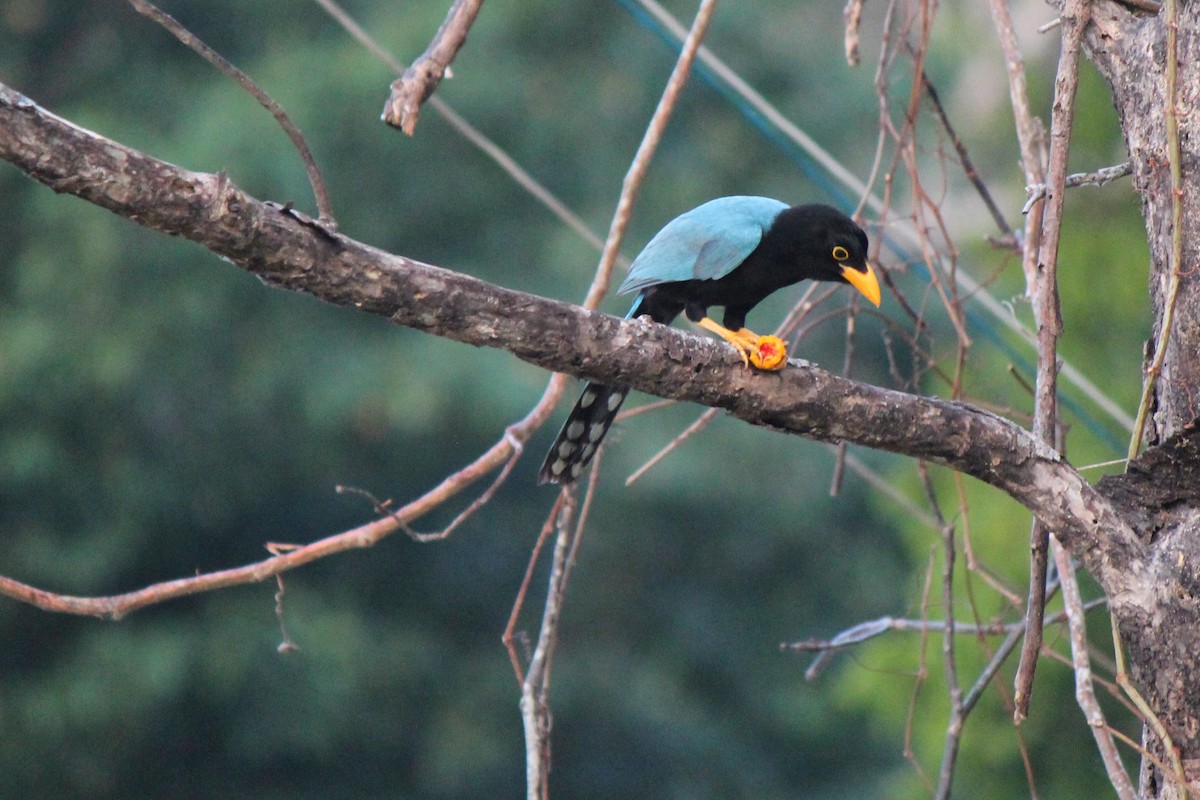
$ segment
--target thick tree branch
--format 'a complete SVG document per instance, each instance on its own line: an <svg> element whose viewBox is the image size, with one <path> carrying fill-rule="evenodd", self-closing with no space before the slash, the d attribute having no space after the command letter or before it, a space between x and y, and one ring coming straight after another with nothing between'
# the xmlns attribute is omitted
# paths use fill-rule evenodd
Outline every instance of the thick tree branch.
<svg viewBox="0 0 1200 800"><path fill-rule="evenodd" d="M626 320L489 284L471 277L390 254L330 232L299 213L248 196L224 176L187 171L118 144L54 116L15 91L0 84L0 155L57 192L71 193L150 228L193 240L272 284L312 294L327 301L387 316L397 323L473 345L505 349L531 364L589 379L628 385L647 393L725 409L741 420L824 441L846 441L944 464L1002 489L1036 514L1102 583L1115 607L1132 601L1144 586L1144 552L1133 529L1116 507L1051 450L1014 423L969 405L894 391L843 379L802 361L776 375L747 371L723 343L643 320Z"/></svg>

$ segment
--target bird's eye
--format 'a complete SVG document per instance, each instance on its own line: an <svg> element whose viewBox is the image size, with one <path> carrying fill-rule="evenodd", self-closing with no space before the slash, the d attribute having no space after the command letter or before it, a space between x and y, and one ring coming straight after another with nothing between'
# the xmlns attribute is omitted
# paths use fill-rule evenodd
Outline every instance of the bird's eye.
<svg viewBox="0 0 1200 800"><path fill-rule="evenodd" d="M840 245L836 245L832 250L832 256L835 261L840 262L846 261L849 257L849 253L847 249Z"/></svg>

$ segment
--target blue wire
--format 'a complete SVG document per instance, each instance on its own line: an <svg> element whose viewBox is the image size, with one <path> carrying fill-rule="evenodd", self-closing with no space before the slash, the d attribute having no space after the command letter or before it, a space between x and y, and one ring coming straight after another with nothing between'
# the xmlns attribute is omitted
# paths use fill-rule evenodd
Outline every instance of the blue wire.
<svg viewBox="0 0 1200 800"><path fill-rule="evenodd" d="M843 209L853 208L857 202L837 184L829 179L828 173L817 165L799 146L775 126L759 111L749 104L728 84L700 60L695 60L691 71L724 99L736 108L761 135L782 150L811 181ZM631 14L637 21L677 55L682 49L681 44L663 24L633 0L615 0L618 4Z"/></svg>
<svg viewBox="0 0 1200 800"><path fill-rule="evenodd" d="M774 125L704 63L698 60L693 63L692 72L731 105L765 138L777 147L822 191L844 210L853 209L857 203L839 185L830 180L827 174L806 152ZM966 312L968 323L1020 370L1030 374L1036 370L1035 364L1008 342L985 316L967 307ZM1062 404L1090 431L1119 454L1125 453L1125 446L1070 393L1059 391ZM683 46L664 25L633 0L614 0L639 23L675 53L679 53ZM923 261L912 257L889 239L888 244L917 275L928 282L931 277Z"/></svg>

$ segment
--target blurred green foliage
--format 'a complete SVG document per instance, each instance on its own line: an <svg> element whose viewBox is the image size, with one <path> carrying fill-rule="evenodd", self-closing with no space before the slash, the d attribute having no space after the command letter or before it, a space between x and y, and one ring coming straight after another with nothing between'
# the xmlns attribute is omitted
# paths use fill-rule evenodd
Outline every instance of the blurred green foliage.
<svg viewBox="0 0 1200 800"><path fill-rule="evenodd" d="M539 398L546 375L500 352L474 350L262 285L195 246L155 234L0 169L0 572L54 591L99 595L262 558L265 541L306 542L371 518L366 502L332 490L341 483L405 501L468 461ZM941 617L938 588L921 611L926 568L939 572L937 534L852 475L832 499L828 449L721 419L629 489L620 481L695 418L696 408L674 407L618 426L567 603L554 679L554 797L923 797L928 790L901 753L907 724L921 769L936 775L947 711L938 638L895 633L838 658L818 682L804 682L805 658L778 652L779 642L826 635L882 614ZM553 491L533 486L543 433L490 505L444 543L420 546L400 537L287 575L286 623L302 651L280 656L272 583L174 602L116 624L50 615L7 601L0 609L0 797L489 798L523 793L524 760L516 683L499 638ZM376 122L392 76L311 3L191 2L166 8L254 78L293 114L323 166L343 232L371 244L517 288L562 298L581 298L597 256L428 109L411 140ZM674 55L615 4L535 1L485 7L441 94L601 231ZM222 170L255 195L310 208L304 171L280 130L245 94L123 3L11 0L0 7L0 79L70 120L194 170ZM878 120L870 68L845 68L837 14L778 0L722 6L710 46L855 171L869 170ZM1075 193L1062 251L1064 354L1132 408L1146 327L1145 250L1136 197L1127 184ZM690 84L644 187L626 251L632 253L670 216L716 195L746 193L819 200L822 192L700 80ZM1015 734L1001 701L1011 680L1005 671L968 722L956 786L965 798L1025 796L1018 742L1025 743L1043 797L1093 797L1104 783L1064 667L1043 665L1030 722ZM1021 201L1001 63L996 52L964 49L980 20L947 8L929 69L1013 224ZM952 523L970 530L975 556L1006 585L1023 593L1028 514L986 487L966 481L961 499L949 474L934 472L935 489ZM980 205L948 174L962 201L949 223L964 245L958 262L1028 318L1017 261L982 245ZM440 23L447 3L346 4L370 32L404 59L418 55ZM1082 170L1122 160L1117 126L1100 80L1090 72L1083 82L1074 161ZM974 330L964 392L1022 416L1030 400L1004 372L1009 357ZM887 382L884 324L862 318L855 375ZM1087 423L1071 418L1070 454L1077 464L1119 456ZM838 366L844 334L836 320L804 338L804 356ZM925 501L910 462L857 453L917 503ZM976 574L958 583L959 617L969 618L968 587L984 620L1007 610ZM968 683L986 657L972 638L960 640L960 679ZM954 332L933 313L932 353L951 364ZM1029 65L1040 108L1045 108L1052 60L1034 55ZM914 269L885 263L913 298L927 291ZM795 292L754 312L762 328L779 319ZM422 522L435 530L461 509L462 501ZM534 626L542 572L522 627ZM910 715L917 670L929 670Z"/></svg>

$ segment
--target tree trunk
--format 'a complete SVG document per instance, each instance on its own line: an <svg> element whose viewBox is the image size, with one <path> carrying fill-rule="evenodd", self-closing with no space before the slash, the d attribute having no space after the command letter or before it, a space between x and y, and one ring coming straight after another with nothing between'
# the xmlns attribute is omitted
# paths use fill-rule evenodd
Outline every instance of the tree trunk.
<svg viewBox="0 0 1200 800"><path fill-rule="evenodd" d="M1117 480L1132 490L1128 517L1148 547L1150 573L1142 603L1115 608L1128 651L1132 678L1167 730L1179 752L1193 797L1200 794L1200 473L1200 457L1193 426L1200 397L1200 284L1189 271L1195 269L1200 241L1200 210L1195 196L1198 148L1196 107L1200 84L1200 41L1197 4L1183 2L1178 9L1177 75L1178 141L1183 181L1181 230L1172 225L1172 191L1166 111L1168 107L1166 71L1169 60L1166 11L1152 15L1110 2L1095 3L1084 47L1109 82L1132 163L1135 187L1141 196L1150 249L1150 292L1155 322L1147 352L1147 367L1163 327L1171 275L1173 235L1182 236L1181 281L1161 375L1154 394L1154 412L1146 434L1147 445L1167 444L1144 458L1146 473ZM1147 799L1180 797L1177 786L1149 760L1142 761L1140 794ZM1149 730L1145 737L1150 750L1165 761L1162 742Z"/></svg>

